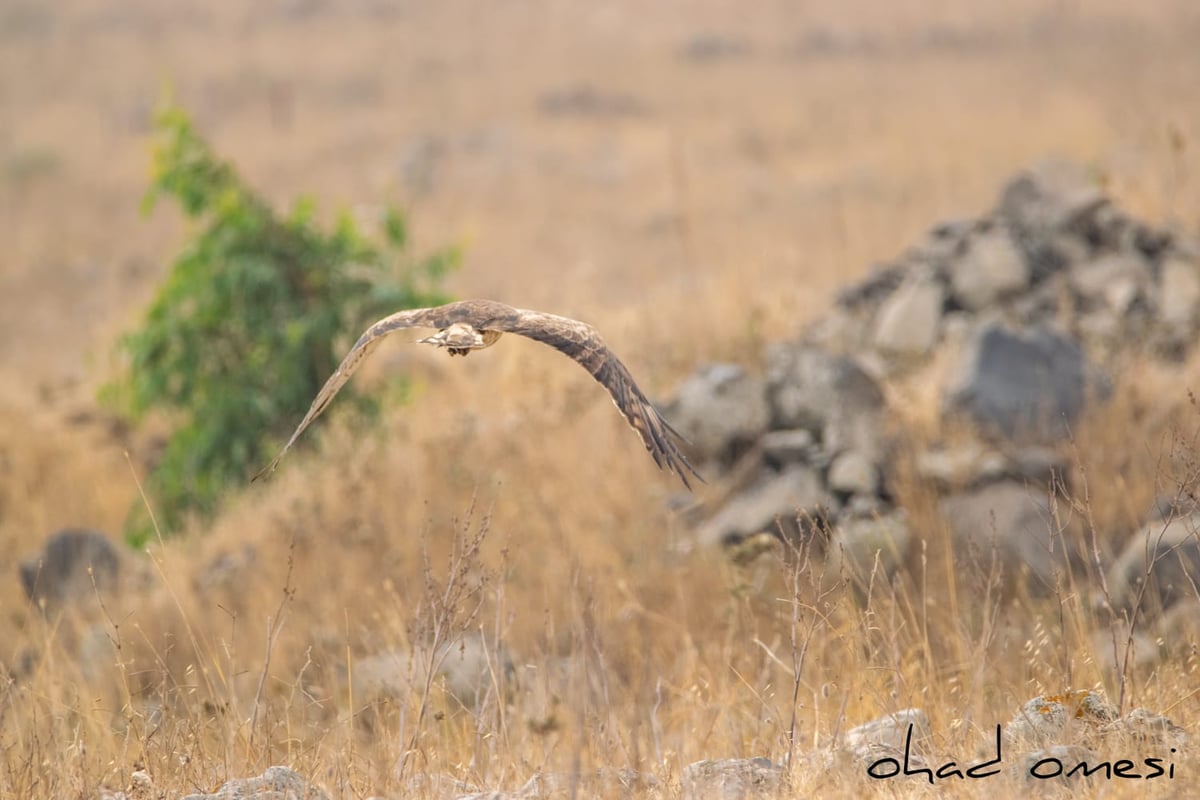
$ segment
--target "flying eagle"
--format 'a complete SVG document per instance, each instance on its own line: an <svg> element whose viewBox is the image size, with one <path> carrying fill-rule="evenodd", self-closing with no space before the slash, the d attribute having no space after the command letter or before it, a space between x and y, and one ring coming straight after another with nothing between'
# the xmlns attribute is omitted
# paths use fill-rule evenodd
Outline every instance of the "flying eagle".
<svg viewBox="0 0 1200 800"><path fill-rule="evenodd" d="M573 319L535 311L515 308L489 300L467 300L432 308L403 310L376 322L359 339L321 389L304 418L276 458L253 479L273 472L278 463L306 428L322 413L338 392L382 338L395 331L415 327L438 328L438 333L417 341L446 349L451 356L468 355L471 351L490 347L505 333L513 333L547 344L575 360L608 390L617 408L640 437L659 468L671 471L690 489L688 474L704 481L679 449L675 440L683 438L659 414L636 384L628 370L591 326Z"/></svg>

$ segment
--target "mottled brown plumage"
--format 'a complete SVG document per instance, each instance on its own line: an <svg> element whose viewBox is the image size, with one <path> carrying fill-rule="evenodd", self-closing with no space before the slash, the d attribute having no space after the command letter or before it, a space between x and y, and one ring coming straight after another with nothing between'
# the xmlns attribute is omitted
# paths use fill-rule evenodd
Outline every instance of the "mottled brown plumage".
<svg viewBox="0 0 1200 800"><path fill-rule="evenodd" d="M674 441L681 437L659 414L636 384L627 369L605 344L598 333L589 325L569 318L517 308L489 300L468 300L433 308L400 311L375 323L360 338L315 398L307 414L277 457L254 478L272 472L301 434L322 412L382 338L395 331L415 327L437 328L439 333L418 341L447 349L450 355L467 355L472 350L485 348L495 343L503 333L517 334L549 345L575 360L609 391L615 405L639 436L658 466L674 473L690 489L688 474L701 478Z"/></svg>

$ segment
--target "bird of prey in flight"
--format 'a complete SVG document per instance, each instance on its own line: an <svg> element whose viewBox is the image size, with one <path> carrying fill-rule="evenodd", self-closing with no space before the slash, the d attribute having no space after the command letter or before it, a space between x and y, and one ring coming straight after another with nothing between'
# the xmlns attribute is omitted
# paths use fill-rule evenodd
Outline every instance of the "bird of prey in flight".
<svg viewBox="0 0 1200 800"><path fill-rule="evenodd" d="M462 355L494 345L503 333L517 334L549 345L575 360L606 388L617 408L638 435L660 469L672 471L690 489L689 475L703 479L678 448L676 440L683 438L659 414L636 384L628 370L591 326L573 319L535 311L515 308L491 300L467 300L432 308L403 310L376 322L366 330L316 396L309 410L278 456L254 478L271 473L304 430L321 414L358 367L383 338L394 331L416 327L437 328L438 333L417 341L446 349L451 356Z"/></svg>

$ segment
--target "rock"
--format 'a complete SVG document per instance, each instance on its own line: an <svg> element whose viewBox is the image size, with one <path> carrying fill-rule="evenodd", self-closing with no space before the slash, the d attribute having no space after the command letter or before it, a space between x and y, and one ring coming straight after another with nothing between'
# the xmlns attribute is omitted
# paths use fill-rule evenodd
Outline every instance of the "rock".
<svg viewBox="0 0 1200 800"><path fill-rule="evenodd" d="M872 752L871 747L880 745L895 750L903 752L909 739L911 730L911 744L914 749L919 749L920 744L932 734L928 718L923 710L916 708L908 708L876 719L850 729L845 736L845 747L860 757L865 758Z"/></svg>
<svg viewBox="0 0 1200 800"><path fill-rule="evenodd" d="M832 491L844 494L874 495L879 491L880 481L878 466L866 455L856 450L847 450L836 456L831 463L827 477L827 484Z"/></svg>
<svg viewBox="0 0 1200 800"><path fill-rule="evenodd" d="M466 708L478 708L486 696L498 687L503 691L514 671L512 660L503 648L491 648L479 634L467 634L456 640L443 643L433 660L446 692L454 697ZM350 675L355 701L367 704L386 698L402 698L424 683L425 668L430 661L428 650L409 651L395 649L356 659Z"/></svg>
<svg viewBox="0 0 1200 800"><path fill-rule="evenodd" d="M882 449L884 396L880 386L855 361L847 357L834 355L806 344L787 343L774 345L768 350L767 389L772 428L806 429L818 437L824 450L831 454L850 447L873 455Z"/></svg>
<svg viewBox="0 0 1200 800"><path fill-rule="evenodd" d="M1131 741L1157 748L1170 748L1183 749L1187 744L1190 737L1185 729L1173 723L1169 718L1144 708L1134 708L1124 718L1111 722L1102 729L1105 734L1121 737L1125 741Z"/></svg>
<svg viewBox="0 0 1200 800"><path fill-rule="evenodd" d="M1155 497L1144 519L1148 522L1161 521L1177 516L1185 516L1194 514L1200 509L1197 505L1196 501L1178 492L1161 493Z"/></svg>
<svg viewBox="0 0 1200 800"><path fill-rule="evenodd" d="M855 309L865 306L875 306L889 296L903 284L906 270L894 267L883 269L877 267L872 269L869 275L858 283L839 291L836 298L838 306L847 309Z"/></svg>
<svg viewBox="0 0 1200 800"><path fill-rule="evenodd" d="M826 553L826 576L831 578L842 574L847 571L856 578L864 582L870 578L878 562L882 576L891 576L904 562L911 542L911 533L907 523L907 515L902 511L896 511L886 515L842 518L833 529Z"/></svg>
<svg viewBox="0 0 1200 800"><path fill-rule="evenodd" d="M229 780L213 794L194 794L186 796L181 800L244 800L249 797L258 800L330 800L330 796L319 788L311 784L297 772L282 766L273 766L266 769L260 777Z"/></svg>
<svg viewBox="0 0 1200 800"><path fill-rule="evenodd" d="M1115 621L1111 626L1098 628L1090 636L1092 650L1096 655L1098 663L1111 674L1122 674L1121 670L1125 662L1127 645L1131 642L1132 648L1129 652L1129 665L1134 668L1149 666L1160 659L1160 650L1154 638L1143 632L1135 630L1131 637L1128 624L1123 621ZM1116 646L1114 650L1114 637Z"/></svg>
<svg viewBox="0 0 1200 800"><path fill-rule="evenodd" d="M705 460L713 459L729 464L767 429L770 412L767 404L765 382L734 364L711 364L698 370L681 384L674 397L663 410L667 419L690 443L698 457Z"/></svg>
<svg viewBox="0 0 1200 800"><path fill-rule="evenodd" d="M783 768L762 757L749 759L735 759L705 760L692 763L684 767L681 775L682 797L686 800L739 800L752 797L775 796L786 785L786 774Z"/></svg>
<svg viewBox="0 0 1200 800"><path fill-rule="evenodd" d="M1005 725L1003 735L1006 742L1017 744L1031 744L1042 746L1059 743L1076 725L1081 732L1098 731L1101 725L1118 719L1118 711L1096 692L1081 690L1060 695L1038 696L1027 702L1013 719Z"/></svg>
<svg viewBox="0 0 1200 800"><path fill-rule="evenodd" d="M802 429L786 429L766 432L758 441L764 459L768 464L777 468L794 463L811 461L816 455L818 450L815 437L810 431Z"/></svg>
<svg viewBox="0 0 1200 800"><path fill-rule="evenodd" d="M1055 585L1055 571L1065 569L1068 563L1064 539L1054 529L1054 523L1045 494L1023 483L1002 481L965 493L946 498L940 507L956 544L956 560L973 559L986 570L990 567L993 557L997 558L1006 575L1012 578L1027 572L1032 579L1030 589L1042 592L1051 591Z"/></svg>
<svg viewBox="0 0 1200 800"><path fill-rule="evenodd" d="M876 318L873 339L875 348L890 354L903 357L919 357L928 354L937 342L945 297L945 290L940 282L930 277L923 277L904 284L883 302Z"/></svg>
<svg viewBox="0 0 1200 800"><path fill-rule="evenodd" d="M1048 485L1054 480L1065 481L1069 464L1066 458L1052 448L1037 446L1026 446L1018 449L1007 458L1003 476L1042 485Z"/></svg>
<svg viewBox="0 0 1200 800"><path fill-rule="evenodd" d="M1174 332L1186 335L1192 333L1196 327L1198 306L1200 306L1200 265L1177 255L1166 259L1161 268L1161 276L1159 285L1157 306L1159 319Z"/></svg>
<svg viewBox="0 0 1200 800"><path fill-rule="evenodd" d="M1084 310L1102 307L1119 317L1128 313L1136 301L1147 293L1152 279L1149 262L1140 253L1115 252L1076 266L1069 273L1069 282Z"/></svg>
<svg viewBox="0 0 1200 800"><path fill-rule="evenodd" d="M965 309L976 311L990 307L999 300L1012 295L1026 288L1030 283L1030 272L1023 255L1005 228L994 228L971 238L965 253L951 265L950 274L953 298Z"/></svg>
<svg viewBox="0 0 1200 800"><path fill-rule="evenodd" d="M208 591L219 589L235 589L240 591L245 585L252 570L257 569L258 559L258 550L253 544L245 543L237 550L225 551L212 558L195 579L196 587L201 590Z"/></svg>
<svg viewBox="0 0 1200 800"><path fill-rule="evenodd" d="M1021 239L1040 243L1058 232L1068 231L1082 236L1094 227L1100 210L1109 206L1109 202L1094 179L1074 163L1056 160L1049 160L1019 174L1003 188L995 214L1013 229Z"/></svg>
<svg viewBox="0 0 1200 800"><path fill-rule="evenodd" d="M1037 285L1064 267L1090 258L1098 248L1119 238L1118 228L1122 221L1111 216L1112 207L1092 177L1073 164L1050 160L1023 172L1005 186L994 215L1009 231L1022 252L1030 270L1032 282Z"/></svg>
<svg viewBox="0 0 1200 800"><path fill-rule="evenodd" d="M996 323L982 325L967 343L958 365L947 381L943 404L945 413L963 413L981 425L1011 441L1050 443L1067 439L1090 394L1104 400L1109 392L1107 380L1090 366L1074 340L1042 327L1018 334Z"/></svg>
<svg viewBox="0 0 1200 800"><path fill-rule="evenodd" d="M1066 473L1067 461L1052 448L1032 445L1018 448L1007 454L986 447L978 441L970 439L953 444L921 451L915 457L915 468L918 476L944 490L954 490L1007 480L1047 485L1053 480L1061 480Z"/></svg>
<svg viewBox="0 0 1200 800"><path fill-rule="evenodd" d="M987 469L985 459L993 459L1000 463L1003 459L997 454L984 448L982 444L972 439L950 445L932 448L920 451L916 454L914 465L917 474L922 480L935 484L938 488L951 489L965 487L975 482Z"/></svg>
<svg viewBox="0 0 1200 800"><path fill-rule="evenodd" d="M1155 644L1161 642L1167 652L1187 658L1195 652L1200 652L1200 598L1189 598L1177 601L1157 622L1154 629L1157 638Z"/></svg>
<svg viewBox="0 0 1200 800"><path fill-rule="evenodd" d="M785 536L797 533L801 526L797 518L823 519L834 502L822 485L819 474L812 468L799 464L785 468L781 473L768 473L738 495L697 528L696 543L703 545L729 544L763 531L775 531L781 525Z"/></svg>
<svg viewBox="0 0 1200 800"><path fill-rule="evenodd" d="M1107 581L1112 600L1117 609L1129 610L1137 603L1143 582L1148 578L1149 582L1141 602L1141 613L1154 615L1167 609L1176 601L1195 596L1195 587L1200 575L1200 513L1150 523L1128 539L1122 552L1110 570Z"/></svg>
<svg viewBox="0 0 1200 800"><path fill-rule="evenodd" d="M656 779L650 775L642 775L633 770L602 769L593 773L575 774L567 772L547 772L535 774L516 791L483 791L456 795L454 800L545 800L574 797L629 797L652 793L657 785ZM438 796L413 794L408 796Z"/></svg>
<svg viewBox="0 0 1200 800"><path fill-rule="evenodd" d="M95 596L96 591L103 593L116 589L120 568L120 557L117 549L106 536L94 530L82 529L64 529L51 536L47 541L41 554L24 560L19 567L20 579L27 597L48 612Z"/></svg>

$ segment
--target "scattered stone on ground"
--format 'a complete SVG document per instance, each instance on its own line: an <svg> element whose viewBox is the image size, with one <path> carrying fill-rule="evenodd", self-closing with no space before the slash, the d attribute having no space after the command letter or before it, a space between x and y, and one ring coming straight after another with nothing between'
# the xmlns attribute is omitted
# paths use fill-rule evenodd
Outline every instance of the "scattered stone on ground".
<svg viewBox="0 0 1200 800"><path fill-rule="evenodd" d="M738 758L697 761L684 767L681 778L683 800L739 800L757 797L774 797L786 784L786 774L783 768L765 757L752 758Z"/></svg>
<svg viewBox="0 0 1200 800"><path fill-rule="evenodd" d="M63 529L48 538L41 553L26 559L19 566L20 579L27 598L49 613L117 589L121 561L118 548L103 534L93 529Z"/></svg>
<svg viewBox="0 0 1200 800"><path fill-rule="evenodd" d="M1130 611L1137 604L1142 614L1157 616L1180 600L1197 597L1197 588L1200 584L1200 514L1174 515L1151 523L1132 535L1110 569L1107 582L1116 611Z"/></svg>
<svg viewBox="0 0 1200 800"><path fill-rule="evenodd" d="M266 769L261 776L250 778L229 780L213 793L190 794L181 800L245 800L250 797L256 800L331 800L330 795L312 784L298 773L287 767L281 766L273 766Z"/></svg>

